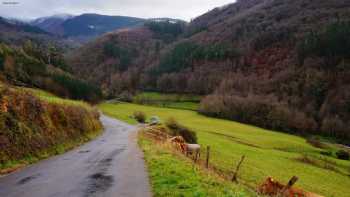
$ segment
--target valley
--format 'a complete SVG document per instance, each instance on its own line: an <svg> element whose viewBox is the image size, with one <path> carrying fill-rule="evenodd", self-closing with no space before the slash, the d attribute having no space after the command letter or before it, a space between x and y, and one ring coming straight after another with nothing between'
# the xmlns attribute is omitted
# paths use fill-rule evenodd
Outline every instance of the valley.
<svg viewBox="0 0 350 197"><path fill-rule="evenodd" d="M92 0L88 2L62 0L62 7L58 8L55 0L42 3L0 4L0 196L11 197L67 197L140 196L173 197L256 197L260 196L281 197L306 196L349 197L350 189L350 0L236 0L209 10L204 6L215 4L201 0L178 2L175 7L172 1L152 4L143 0L117 2ZM178 13L168 16L175 9Z"/></svg>
<svg viewBox="0 0 350 197"><path fill-rule="evenodd" d="M318 135L328 138L335 138L340 143L349 144L350 135L348 131L350 119L349 106L349 39L350 27L349 23L348 2L342 1L296 1L250 0L246 1L242 0L219 9L214 9L203 15L198 17L188 24L166 22L147 22L144 26L109 33L70 53L66 60L76 75L100 86L103 93L107 98L123 97L127 100L138 92L151 91L166 93L194 94L203 96L199 109L202 114L251 124L268 129L280 130L288 133Z"/></svg>

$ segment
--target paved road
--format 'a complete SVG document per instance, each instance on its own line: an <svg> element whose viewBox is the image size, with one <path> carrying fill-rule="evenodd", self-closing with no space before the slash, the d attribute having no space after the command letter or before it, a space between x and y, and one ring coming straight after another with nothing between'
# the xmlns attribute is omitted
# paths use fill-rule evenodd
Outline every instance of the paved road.
<svg viewBox="0 0 350 197"><path fill-rule="evenodd" d="M105 128L104 134L95 140L67 153L51 158L30 166L22 170L0 178L0 197L100 197L150 197L151 193L143 159L142 152L138 149L136 141L136 128L120 121L105 116L101 116L101 120Z"/></svg>

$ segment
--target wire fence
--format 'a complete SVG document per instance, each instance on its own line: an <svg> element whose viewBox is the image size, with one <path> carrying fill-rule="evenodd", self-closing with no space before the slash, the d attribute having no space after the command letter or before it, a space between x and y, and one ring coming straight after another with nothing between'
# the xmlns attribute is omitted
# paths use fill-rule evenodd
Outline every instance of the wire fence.
<svg viewBox="0 0 350 197"><path fill-rule="evenodd" d="M244 155L240 155L221 151L214 146L200 144L201 146L199 154L197 156L195 153L189 154L184 153L176 144L171 145L169 142L169 138L172 138L169 135L155 129L147 128L147 132L143 132L150 138L154 139L155 143L165 143L169 145L174 150L185 155L193 161L193 164L202 168L205 168L214 173L227 180L234 182L238 182L250 188L255 190L262 180L269 176L268 174L258 167L251 164L247 165L245 164L250 162L248 158Z"/></svg>
<svg viewBox="0 0 350 197"><path fill-rule="evenodd" d="M306 176L298 172L298 168L294 167L294 165L289 165L285 163L286 159L294 159L294 162L298 162L297 158L286 158L279 160L268 156L274 153L274 149L262 148L249 144L249 149L240 149L241 147L237 146L237 149L227 149L216 142L209 145L211 141L207 144L200 144L199 155L192 149L191 154L187 154L188 150L184 151L181 145L179 145L179 142L175 143L170 140L174 137L169 135L164 131L162 131L163 127L143 127L145 128L143 133L153 139L155 143L159 143L170 148L173 151L178 154L183 154L193 161L193 167L206 168L210 172L212 172L227 180L244 185L254 191L257 191L259 195L262 194L270 194L265 192L277 192L277 194L281 194L286 191L289 191L298 179L297 174L301 179L305 179ZM266 184L270 184L272 179L278 184L273 184L270 189L265 191ZM308 187L311 191L319 189L313 186L308 186L303 183L303 186ZM267 154L261 149L267 150L268 154ZM278 181L277 181L271 177L278 178ZM328 160L323 162L325 162L330 165ZM281 181L288 184L281 184ZM306 191L300 190L298 191L306 193L304 192ZM241 154L243 153L247 153L247 155ZM278 187L282 185L282 189ZM183 144L184 140L180 144Z"/></svg>

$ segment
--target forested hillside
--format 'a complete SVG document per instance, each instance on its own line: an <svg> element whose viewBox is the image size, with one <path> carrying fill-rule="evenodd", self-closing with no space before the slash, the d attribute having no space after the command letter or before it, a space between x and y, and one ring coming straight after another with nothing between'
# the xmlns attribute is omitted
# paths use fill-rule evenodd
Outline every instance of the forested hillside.
<svg viewBox="0 0 350 197"><path fill-rule="evenodd" d="M139 89L140 85L144 84L146 88L153 88L147 82L151 76L145 71L158 60L163 48L175 41L183 32L186 24L180 21L173 23L166 20L161 22L149 21L142 27L131 29L125 29L115 32L107 34L95 41L89 43L71 53L68 58L68 62L72 67L75 74L80 77L96 84L99 84L107 97L114 97L122 93L128 94L133 93Z"/></svg>
<svg viewBox="0 0 350 197"><path fill-rule="evenodd" d="M70 62L75 72L80 76L100 85L111 98L120 94L132 94L137 91L150 90L165 92L192 93L207 95L201 102L200 112L207 115L231 119L267 128L302 134L315 134L331 137L349 143L350 135L350 53L350 12L349 14L350 2L342 0L287 0L283 1L269 0L239 0L235 3L215 9L195 19L188 25L179 25L179 29L175 28L174 23L166 23L152 24L163 28L155 28L148 24L138 29L121 31L107 35L78 50L70 56Z"/></svg>
<svg viewBox="0 0 350 197"><path fill-rule="evenodd" d="M35 87L47 90L63 97L85 100L92 102L96 102L101 98L101 94L99 88L77 78L69 73L69 67L65 62L63 55L59 48L52 46L49 48L37 44L28 40L22 45L11 46L1 43L0 44L0 81L14 85L30 87Z"/></svg>
<svg viewBox="0 0 350 197"><path fill-rule="evenodd" d="M63 38L55 36L36 27L17 21L13 22L0 17L0 82L8 83L13 85L40 88L54 93L60 96L69 98L85 100L91 102L96 102L101 99L102 95L99 88L88 83L72 75L70 66L66 62L64 56L65 53L75 47L75 44Z"/></svg>

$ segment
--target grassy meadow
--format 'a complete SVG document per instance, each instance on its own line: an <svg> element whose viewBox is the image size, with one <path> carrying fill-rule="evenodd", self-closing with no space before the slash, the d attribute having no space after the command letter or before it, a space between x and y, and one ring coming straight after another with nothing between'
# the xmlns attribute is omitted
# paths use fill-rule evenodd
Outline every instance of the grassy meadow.
<svg viewBox="0 0 350 197"><path fill-rule="evenodd" d="M218 170L225 174L230 175L233 168L239 160L242 155L247 156L240 171L240 181L245 184L253 188L263 181L267 176L271 176L285 184L293 175L299 176L299 180L296 185L309 191L321 194L328 197L346 197L349 195L350 175L350 161L342 161L330 156L326 156L320 153L330 151L333 149L331 148L325 150L314 147L306 142L304 138L283 133L263 129L231 121L206 117L198 114L194 111L166 108L125 103L115 104L105 104L98 105L105 114L135 125L136 121L132 117L133 111L142 111L146 113L148 117L156 115L160 117L163 121L170 117L174 117L182 124L197 132L199 143L204 146L210 145L212 150L211 163Z"/></svg>

